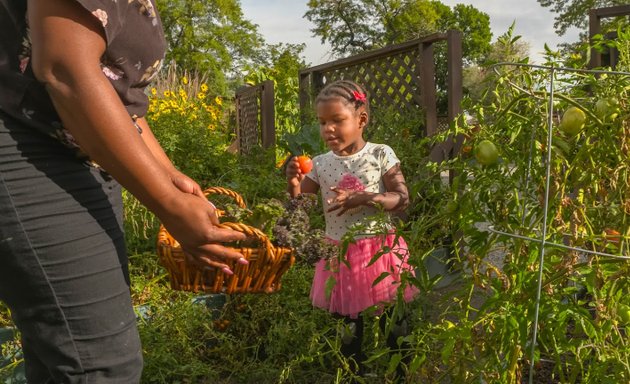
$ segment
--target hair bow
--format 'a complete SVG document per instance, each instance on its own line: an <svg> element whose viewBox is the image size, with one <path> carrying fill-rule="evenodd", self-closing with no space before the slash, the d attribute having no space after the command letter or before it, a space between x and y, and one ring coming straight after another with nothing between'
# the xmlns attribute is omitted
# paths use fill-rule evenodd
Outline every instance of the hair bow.
<svg viewBox="0 0 630 384"><path fill-rule="evenodd" d="M357 91L353 91L352 93L355 101L361 102L364 103L366 102L366 95Z"/></svg>

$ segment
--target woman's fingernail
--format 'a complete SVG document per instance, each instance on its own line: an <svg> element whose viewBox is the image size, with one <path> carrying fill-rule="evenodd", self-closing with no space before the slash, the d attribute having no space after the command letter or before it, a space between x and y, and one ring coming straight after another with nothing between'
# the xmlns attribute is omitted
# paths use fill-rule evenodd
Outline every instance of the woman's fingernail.
<svg viewBox="0 0 630 384"><path fill-rule="evenodd" d="M227 274L228 275L233 275L233 271L228 267L223 267L225 268L222 268L223 273Z"/></svg>
<svg viewBox="0 0 630 384"><path fill-rule="evenodd" d="M215 209L216 209L216 207L212 202L208 201L209 204Z"/></svg>
<svg viewBox="0 0 630 384"><path fill-rule="evenodd" d="M240 257L242 258L237 259L237 263L245 265L249 264L248 260L244 259L246 258Z"/></svg>

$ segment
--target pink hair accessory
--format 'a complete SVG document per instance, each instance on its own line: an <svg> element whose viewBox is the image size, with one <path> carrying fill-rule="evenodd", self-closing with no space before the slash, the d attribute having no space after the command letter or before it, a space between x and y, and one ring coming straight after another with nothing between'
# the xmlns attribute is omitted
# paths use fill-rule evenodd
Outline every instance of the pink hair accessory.
<svg viewBox="0 0 630 384"><path fill-rule="evenodd" d="M357 91L353 91L352 93L355 100L356 101L358 101L364 103L367 101L366 96L365 94Z"/></svg>

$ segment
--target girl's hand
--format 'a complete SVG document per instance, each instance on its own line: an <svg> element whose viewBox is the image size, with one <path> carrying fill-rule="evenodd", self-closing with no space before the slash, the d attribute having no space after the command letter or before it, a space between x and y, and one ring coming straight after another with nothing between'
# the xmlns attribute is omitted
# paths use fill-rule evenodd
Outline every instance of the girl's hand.
<svg viewBox="0 0 630 384"><path fill-rule="evenodd" d="M293 156L286 164L285 172L288 184L287 191L291 197L295 197L304 192L302 186L302 181L306 181L309 179L305 179L305 175L301 172L297 156Z"/></svg>
<svg viewBox="0 0 630 384"><path fill-rule="evenodd" d="M343 189L336 187L330 187L331 190L336 193L336 197L327 201L330 206L326 212L332 212L338 210L337 216L340 216L350 209L363 205L366 205L369 200L369 194L361 191L354 191Z"/></svg>
<svg viewBox="0 0 630 384"><path fill-rule="evenodd" d="M288 183L290 187L299 187L302 180L304 179L305 175L301 172L297 156L293 156L287 163L285 172Z"/></svg>
<svg viewBox="0 0 630 384"><path fill-rule="evenodd" d="M194 262L204 266L218 268L229 274L233 273L224 261L231 260L244 264L248 264L240 253L225 247L220 243L243 240L247 237L243 233L229 229L219 228L219 221L213 205L203 196L179 191L177 195L168 204L168 211L158 217L172 236L179 242L182 249Z"/></svg>

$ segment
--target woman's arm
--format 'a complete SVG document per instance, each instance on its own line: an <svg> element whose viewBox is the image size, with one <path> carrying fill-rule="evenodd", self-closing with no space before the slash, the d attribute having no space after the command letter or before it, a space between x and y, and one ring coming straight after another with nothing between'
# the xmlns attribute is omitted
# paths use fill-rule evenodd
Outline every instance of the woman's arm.
<svg viewBox="0 0 630 384"><path fill-rule="evenodd" d="M239 253L220 246L217 242L243 239L244 235L238 232L219 228L214 225L218 222L214 210L206 200L192 194L182 192L170 179L167 166L157 158L138 133L121 101L110 83L101 70L100 61L106 46L103 29L98 20L74 1L62 0L50 0L44 1L28 0L28 14L32 44L32 64L36 77L45 84L56 109L65 127L74 137L89 156L107 171L154 213L188 253L214 267L224 268L228 266L218 259L229 258L237 259L241 257Z"/></svg>

